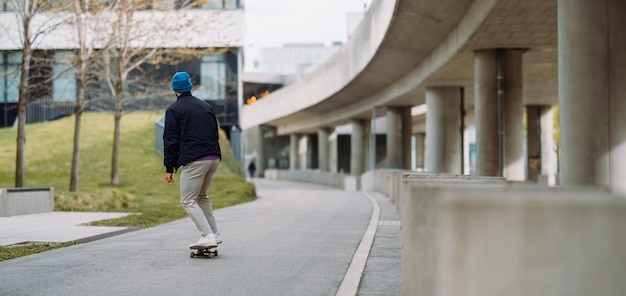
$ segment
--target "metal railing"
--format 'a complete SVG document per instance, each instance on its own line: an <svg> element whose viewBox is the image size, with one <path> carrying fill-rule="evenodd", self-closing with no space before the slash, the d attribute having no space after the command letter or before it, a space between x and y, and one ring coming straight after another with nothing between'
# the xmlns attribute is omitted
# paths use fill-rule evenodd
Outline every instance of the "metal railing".
<svg viewBox="0 0 626 296"><path fill-rule="evenodd" d="M53 120L67 116L74 113L75 103L73 102L51 102L42 100L28 103L26 109L26 124L35 123ZM0 103L0 127L9 127L14 126L17 120L17 103Z"/></svg>

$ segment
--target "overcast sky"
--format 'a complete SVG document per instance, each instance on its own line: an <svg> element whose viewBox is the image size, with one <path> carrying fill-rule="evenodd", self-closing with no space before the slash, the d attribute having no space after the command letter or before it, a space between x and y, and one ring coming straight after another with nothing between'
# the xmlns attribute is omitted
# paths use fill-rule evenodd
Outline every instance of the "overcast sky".
<svg viewBox="0 0 626 296"><path fill-rule="evenodd" d="M345 42L347 38L347 26L346 15L350 12L363 12L365 3L368 7L372 0L244 0L244 7L246 27L245 47L278 47L286 43L294 43L309 42L329 44L335 41Z"/></svg>

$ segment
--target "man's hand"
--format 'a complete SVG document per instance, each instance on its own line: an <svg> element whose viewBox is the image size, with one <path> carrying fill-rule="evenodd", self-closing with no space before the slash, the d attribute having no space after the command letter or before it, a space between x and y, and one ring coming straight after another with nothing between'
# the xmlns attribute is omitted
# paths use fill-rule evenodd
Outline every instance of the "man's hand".
<svg viewBox="0 0 626 296"><path fill-rule="evenodd" d="M165 176L165 178L166 182L171 183L175 182L174 181L173 177L171 176L174 174L170 173L166 173Z"/></svg>

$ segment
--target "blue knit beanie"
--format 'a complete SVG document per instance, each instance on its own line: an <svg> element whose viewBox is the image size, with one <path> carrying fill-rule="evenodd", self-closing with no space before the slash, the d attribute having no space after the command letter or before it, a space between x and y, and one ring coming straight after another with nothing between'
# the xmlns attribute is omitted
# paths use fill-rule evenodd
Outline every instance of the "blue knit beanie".
<svg viewBox="0 0 626 296"><path fill-rule="evenodd" d="M173 91L180 93L189 92L192 88L192 84L190 80L189 74L185 72L178 72L173 75L171 82L171 84Z"/></svg>

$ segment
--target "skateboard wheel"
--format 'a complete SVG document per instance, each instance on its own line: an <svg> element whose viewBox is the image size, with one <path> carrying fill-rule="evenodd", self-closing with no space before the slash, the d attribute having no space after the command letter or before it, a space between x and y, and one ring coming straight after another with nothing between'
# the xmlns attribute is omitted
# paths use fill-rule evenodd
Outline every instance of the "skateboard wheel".
<svg viewBox="0 0 626 296"><path fill-rule="evenodd" d="M193 258L195 257L195 253L194 252L190 252L190 257Z"/></svg>
<svg viewBox="0 0 626 296"><path fill-rule="evenodd" d="M218 256L218 250L215 250L215 256Z"/></svg>

